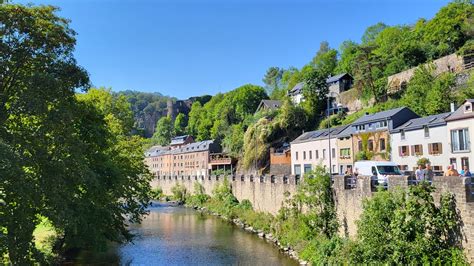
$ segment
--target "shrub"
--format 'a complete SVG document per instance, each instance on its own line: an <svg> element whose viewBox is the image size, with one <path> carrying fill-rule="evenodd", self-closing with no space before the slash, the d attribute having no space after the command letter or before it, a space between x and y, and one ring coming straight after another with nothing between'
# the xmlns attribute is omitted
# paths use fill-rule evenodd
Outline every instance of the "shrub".
<svg viewBox="0 0 474 266"><path fill-rule="evenodd" d="M422 157L424 158L420 158L417 162L418 167L419 165L423 166L424 169L426 164L430 164L430 160L428 158Z"/></svg>
<svg viewBox="0 0 474 266"><path fill-rule="evenodd" d="M150 198L155 199L153 200L158 200L163 196L163 192L161 188L162 187L158 187L153 189L152 189L150 193Z"/></svg>
<svg viewBox="0 0 474 266"><path fill-rule="evenodd" d="M192 206L202 206L208 201L210 197L206 194L205 195L205 190L201 183L197 182L195 182L194 185L194 194L187 197L186 202L187 205Z"/></svg>
<svg viewBox="0 0 474 266"><path fill-rule="evenodd" d="M183 185L179 184L177 184L171 188L172 193L173 195L173 199L181 203L184 203L186 198L186 189Z"/></svg>

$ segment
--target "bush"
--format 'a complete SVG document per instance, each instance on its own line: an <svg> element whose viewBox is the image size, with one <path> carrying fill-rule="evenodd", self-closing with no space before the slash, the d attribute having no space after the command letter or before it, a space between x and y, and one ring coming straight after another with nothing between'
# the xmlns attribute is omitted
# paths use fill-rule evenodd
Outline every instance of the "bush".
<svg viewBox="0 0 474 266"><path fill-rule="evenodd" d="M184 203L186 198L186 189L183 185L179 184L177 184L171 188L172 193L173 195L173 199L181 203Z"/></svg>
<svg viewBox="0 0 474 266"><path fill-rule="evenodd" d="M420 158L417 162L417 165L419 166L421 165L424 169L426 165L426 164L430 164L430 160L428 158L422 157L424 158Z"/></svg>
<svg viewBox="0 0 474 266"><path fill-rule="evenodd" d="M163 191L162 191L161 187L157 187L157 188L152 189L150 193L150 198L155 200L159 200L163 195Z"/></svg>
<svg viewBox="0 0 474 266"><path fill-rule="evenodd" d="M210 197L206 194L205 195L205 190L201 183L197 182L195 182L194 185L194 194L187 197L186 202L187 205L192 206L197 206L201 207L208 201Z"/></svg>

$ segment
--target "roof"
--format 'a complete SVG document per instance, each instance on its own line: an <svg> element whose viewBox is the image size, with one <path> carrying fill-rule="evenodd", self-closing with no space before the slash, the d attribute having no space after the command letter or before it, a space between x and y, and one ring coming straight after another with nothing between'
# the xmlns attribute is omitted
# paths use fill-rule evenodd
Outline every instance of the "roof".
<svg viewBox="0 0 474 266"><path fill-rule="evenodd" d="M303 82L299 82L301 83L298 83L290 90L288 94L299 94L301 93L305 83Z"/></svg>
<svg viewBox="0 0 474 266"><path fill-rule="evenodd" d="M347 75L348 76L352 79L352 78L349 74L345 73L341 73L341 74L336 75L328 78L326 81L326 83L330 83L335 82L341 79Z"/></svg>
<svg viewBox="0 0 474 266"><path fill-rule="evenodd" d="M472 109L473 107L474 109L474 99L466 99L462 105L445 120L448 121L452 121L465 119L474 118L474 112ZM464 112L464 107L466 103L471 103L471 110L470 112Z"/></svg>
<svg viewBox="0 0 474 266"><path fill-rule="evenodd" d="M349 137L356 132L355 128L350 125L347 125L347 127L339 133L336 137L338 138Z"/></svg>
<svg viewBox="0 0 474 266"><path fill-rule="evenodd" d="M172 150L168 147L163 147L163 149L153 149L153 147L146 152L145 151L145 156L148 157L153 157L161 155L172 154L179 154L191 152L196 152L209 150L210 145L214 143L214 141L212 140L203 140L205 141L196 142L184 145L179 148L173 149Z"/></svg>
<svg viewBox="0 0 474 266"><path fill-rule="evenodd" d="M301 83L297 83L288 93L288 94L293 95L302 93L302 90L305 84L304 82L299 82ZM349 76L352 80L352 78L349 74L345 73L342 73L328 78L326 79L326 83L330 83L335 82L341 79L346 76Z"/></svg>
<svg viewBox="0 0 474 266"><path fill-rule="evenodd" d="M400 126L391 131L392 133L396 133L402 130L408 131L422 129L426 126L431 127L435 127L439 126L446 125L446 123L445 119L451 115L451 114L452 113L449 112L445 113L434 115L418 118L412 119Z"/></svg>
<svg viewBox="0 0 474 266"><path fill-rule="evenodd" d="M214 143L214 141L212 140L205 140L203 141L187 144L179 148L175 149L169 151L170 154L178 154L183 153L200 151L204 151L209 149L209 145Z"/></svg>
<svg viewBox="0 0 474 266"><path fill-rule="evenodd" d="M186 140L189 136L190 135L184 135L180 136L177 136L171 139L171 144L169 145L177 145L184 144Z"/></svg>
<svg viewBox="0 0 474 266"><path fill-rule="evenodd" d="M257 106L257 111L260 110L261 107L264 106L269 109L274 110L275 110L281 107L282 103L281 101L277 100L261 100L261 101L258 107Z"/></svg>
<svg viewBox="0 0 474 266"><path fill-rule="evenodd" d="M365 124L365 123L373 121L377 121L391 118L392 117L401 111L405 109L409 109L406 107L400 107L398 108L392 109L371 114L365 115L360 118L353 123L353 125Z"/></svg>
<svg viewBox="0 0 474 266"><path fill-rule="evenodd" d="M340 126L331 128L330 130L326 129L322 129L314 131L306 132L301 135L292 142L290 143L294 144L306 142L323 139L327 139L330 131L331 136L334 137L338 136L341 132L349 126L350 125L343 125L345 126Z"/></svg>
<svg viewBox="0 0 474 266"><path fill-rule="evenodd" d="M169 147L159 146L153 146L145 152L145 156L148 157L152 157L160 155L166 152L167 151L169 151Z"/></svg>

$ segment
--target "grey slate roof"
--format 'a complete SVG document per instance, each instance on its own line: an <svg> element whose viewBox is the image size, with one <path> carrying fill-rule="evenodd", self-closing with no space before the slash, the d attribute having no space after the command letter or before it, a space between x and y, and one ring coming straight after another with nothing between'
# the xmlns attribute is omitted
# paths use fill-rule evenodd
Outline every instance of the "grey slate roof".
<svg viewBox="0 0 474 266"><path fill-rule="evenodd" d="M368 123L366 122L378 121L391 118L392 117L404 109L409 109L406 107L400 107L398 108L392 109L371 114L365 115L360 118L353 123L352 125L356 125L363 124Z"/></svg>
<svg viewBox="0 0 474 266"><path fill-rule="evenodd" d="M181 136L177 136L171 139L171 144L169 145L175 145L184 144L184 143L189 136L190 135L185 135Z"/></svg>
<svg viewBox="0 0 474 266"><path fill-rule="evenodd" d="M353 126L350 124L348 126L337 135L335 136L338 138L349 137L356 132L355 127L351 127Z"/></svg>
<svg viewBox="0 0 474 266"><path fill-rule="evenodd" d="M257 111L263 106L267 107L268 109L275 110L281 107L282 103L281 101L277 100L261 100L261 101L258 107L257 106Z"/></svg>
<svg viewBox="0 0 474 266"><path fill-rule="evenodd" d="M433 127L441 126L446 125L446 123L445 119L451 115L451 114L452 113L449 112L445 113L434 115L418 118L412 119L400 126L391 131L391 133L396 133L401 131L402 130L408 131L420 129L423 129L424 126Z"/></svg>
<svg viewBox="0 0 474 266"><path fill-rule="evenodd" d="M157 146L153 146L145 152L145 156L148 157L153 157L166 153L168 150L169 152L169 147Z"/></svg>
<svg viewBox="0 0 474 266"><path fill-rule="evenodd" d="M464 104L467 102L471 103L472 107L470 108L473 108L474 106L474 99L466 99L464 103L454 112L446 119L446 121L450 121L459 120L465 119L474 118L474 111L467 113L464 112Z"/></svg>
<svg viewBox="0 0 474 266"><path fill-rule="evenodd" d="M215 142L212 140L203 140L205 141L196 142L188 144L176 149L170 149L169 147L165 147L157 146L150 148L145 154L146 157L153 157L161 155L170 154L180 154L190 152L194 152L205 151L210 149L210 145L211 145ZM161 148L156 148L159 147Z"/></svg>
<svg viewBox="0 0 474 266"><path fill-rule="evenodd" d="M294 144L306 142L311 141L328 138L329 133L329 129L321 129L319 130L306 132L301 135L292 142L290 143ZM343 125L345 126L340 126L331 128L330 131L331 137L337 138L336 137L350 125Z"/></svg>
<svg viewBox="0 0 474 266"><path fill-rule="evenodd" d="M299 82L301 83L297 83L288 93L290 95L294 95L302 93L302 89L303 89L305 83L303 82ZM327 78L326 81L327 84L335 82L347 75L352 78L349 74L345 73L343 73Z"/></svg>
<svg viewBox="0 0 474 266"><path fill-rule="evenodd" d="M349 74L345 73L342 73L337 75L336 75L328 78L326 81L326 83L330 83L335 82L339 80L345 76Z"/></svg>
<svg viewBox="0 0 474 266"><path fill-rule="evenodd" d="M305 83L303 82L299 82L301 83L297 83L289 92L290 95L293 95L302 93L302 89L303 89Z"/></svg>

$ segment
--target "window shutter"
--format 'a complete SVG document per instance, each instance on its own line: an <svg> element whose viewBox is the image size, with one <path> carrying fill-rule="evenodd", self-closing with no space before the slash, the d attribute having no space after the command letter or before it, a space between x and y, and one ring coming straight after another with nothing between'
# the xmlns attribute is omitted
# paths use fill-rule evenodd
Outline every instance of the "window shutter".
<svg viewBox="0 0 474 266"><path fill-rule="evenodd" d="M415 155L415 147L413 144L411 147L411 154L414 155Z"/></svg>
<svg viewBox="0 0 474 266"><path fill-rule="evenodd" d="M442 148L442 143L438 143L438 149L439 149L438 153L441 154L443 153Z"/></svg>
<svg viewBox="0 0 474 266"><path fill-rule="evenodd" d="M399 156L402 157L403 156L402 152L402 148L400 145L398 148L399 152Z"/></svg>

